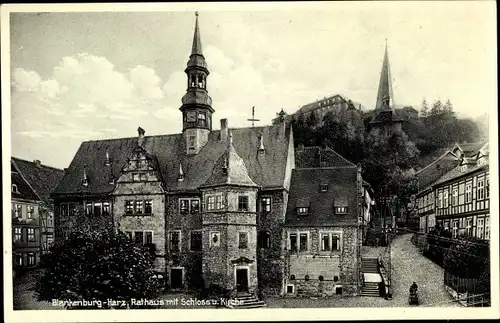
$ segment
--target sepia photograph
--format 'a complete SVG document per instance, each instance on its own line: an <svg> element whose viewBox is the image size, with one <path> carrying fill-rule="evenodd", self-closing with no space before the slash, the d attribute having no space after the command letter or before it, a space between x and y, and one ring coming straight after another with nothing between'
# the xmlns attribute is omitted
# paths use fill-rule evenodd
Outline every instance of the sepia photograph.
<svg viewBox="0 0 500 323"><path fill-rule="evenodd" d="M4 304L7 322L254 320L428 318L499 318L498 293L498 168L488 164L498 165L496 8L494 1L319 2L111 4L9 5L1 6L4 269Z"/></svg>

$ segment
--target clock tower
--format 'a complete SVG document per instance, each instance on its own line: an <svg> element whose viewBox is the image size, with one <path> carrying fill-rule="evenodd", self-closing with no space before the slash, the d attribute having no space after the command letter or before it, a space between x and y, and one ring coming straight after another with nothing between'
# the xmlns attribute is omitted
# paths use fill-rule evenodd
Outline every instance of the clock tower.
<svg viewBox="0 0 500 323"><path fill-rule="evenodd" d="M191 54L185 70L188 80L187 90L182 99L182 106L180 107L183 117L183 132L187 154L197 154L202 147L207 143L209 134L212 129L212 115L215 110L211 107L212 101L206 87L206 81L209 73L205 59L202 53L202 49L198 21L198 14L196 11L196 21Z"/></svg>

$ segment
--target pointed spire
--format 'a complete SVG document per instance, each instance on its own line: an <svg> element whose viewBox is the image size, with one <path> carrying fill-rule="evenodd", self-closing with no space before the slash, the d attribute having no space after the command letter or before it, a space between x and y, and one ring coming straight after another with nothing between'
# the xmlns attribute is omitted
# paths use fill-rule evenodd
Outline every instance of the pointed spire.
<svg viewBox="0 0 500 323"><path fill-rule="evenodd" d="M192 50L191 55L203 55L202 52L201 38L200 35L198 20L198 13L196 10L195 14L196 18L194 35L193 39Z"/></svg>
<svg viewBox="0 0 500 323"><path fill-rule="evenodd" d="M379 111L385 109L392 109L394 101L393 91L392 86L392 80L390 70L389 58L388 53L387 39L386 37L385 51L380 78L377 98L375 110Z"/></svg>

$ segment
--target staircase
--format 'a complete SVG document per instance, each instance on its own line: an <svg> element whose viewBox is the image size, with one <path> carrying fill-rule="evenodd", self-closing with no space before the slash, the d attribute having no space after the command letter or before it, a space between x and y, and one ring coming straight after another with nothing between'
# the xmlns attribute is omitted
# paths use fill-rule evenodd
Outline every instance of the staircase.
<svg viewBox="0 0 500 323"><path fill-rule="evenodd" d="M253 294L247 293L238 293L235 297L231 299L225 307L233 309L243 309L260 308L268 306L263 302L265 301L260 300L255 296Z"/></svg>
<svg viewBox="0 0 500 323"><path fill-rule="evenodd" d="M375 274L380 275L379 271L378 258L362 258L362 274ZM369 282L365 281L361 291L361 296L372 297L380 297L379 290L379 282Z"/></svg>

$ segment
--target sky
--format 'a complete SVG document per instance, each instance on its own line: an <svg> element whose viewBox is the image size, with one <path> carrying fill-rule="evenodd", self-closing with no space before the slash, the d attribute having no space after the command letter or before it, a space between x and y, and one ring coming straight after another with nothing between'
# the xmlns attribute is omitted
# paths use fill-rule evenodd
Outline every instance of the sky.
<svg viewBox="0 0 500 323"><path fill-rule="evenodd" d="M273 4L221 5L214 9L214 4L194 4L162 7L162 12L135 12L132 6L125 12L86 12L10 13L10 94L12 155L59 168L67 168L82 141L136 136L139 125L146 130L147 136L182 132L180 105L188 83L184 71L191 49L195 19L194 11L198 9L202 47L210 72L206 83L215 111L213 118L214 129L219 129L221 118L228 118L229 128L250 126L251 109L254 105L259 126L269 124L280 110L291 114L303 105L332 94L341 94L373 110L375 104L386 38L393 82L395 104L420 107L423 97L429 102L451 100L458 116L475 118L496 107L496 28L495 3L491 1L457 2L326 2L311 4Z"/></svg>

